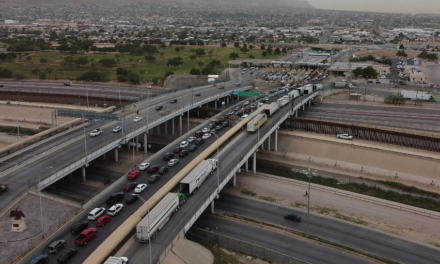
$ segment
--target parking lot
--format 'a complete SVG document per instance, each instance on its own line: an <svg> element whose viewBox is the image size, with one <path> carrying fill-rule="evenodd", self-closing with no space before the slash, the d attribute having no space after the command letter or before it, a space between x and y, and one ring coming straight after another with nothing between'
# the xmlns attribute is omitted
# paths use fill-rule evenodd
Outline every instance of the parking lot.
<svg viewBox="0 0 440 264"><path fill-rule="evenodd" d="M387 79L394 80L399 79L398 75L397 64L400 61L397 58L395 59L391 59L392 61L392 65L390 70L390 74L388 76L387 74ZM406 59L407 65L414 65L414 63L412 59Z"/></svg>

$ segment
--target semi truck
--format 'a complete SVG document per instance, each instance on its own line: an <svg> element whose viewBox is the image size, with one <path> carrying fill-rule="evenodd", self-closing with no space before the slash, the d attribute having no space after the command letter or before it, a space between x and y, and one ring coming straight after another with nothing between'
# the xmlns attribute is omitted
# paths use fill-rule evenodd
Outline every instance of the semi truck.
<svg viewBox="0 0 440 264"><path fill-rule="evenodd" d="M311 85L310 87L306 87L304 90L304 95L309 95L313 93L313 88Z"/></svg>
<svg viewBox="0 0 440 264"><path fill-rule="evenodd" d="M218 159L207 159L209 160L204 160L197 165L180 183L180 192L184 194L190 195L200 187L203 183L206 178L217 168L218 164Z"/></svg>
<svg viewBox="0 0 440 264"><path fill-rule="evenodd" d="M127 264L128 262L128 258L124 257L115 257L111 256L103 263L106 264Z"/></svg>
<svg viewBox="0 0 440 264"><path fill-rule="evenodd" d="M290 99L289 101L289 96L286 96L286 95L282 97L277 100L277 103L280 109L281 108L285 106L285 105L289 103Z"/></svg>
<svg viewBox="0 0 440 264"><path fill-rule="evenodd" d="M299 95L303 95L304 89L306 87L303 86L301 87L300 87L296 89L299 93Z"/></svg>
<svg viewBox="0 0 440 264"><path fill-rule="evenodd" d="M294 100L295 98L299 97L299 92L298 90L294 90L290 92L289 93L288 95L290 100Z"/></svg>
<svg viewBox="0 0 440 264"><path fill-rule="evenodd" d="M313 90L322 90L323 87L322 84L314 84L313 86Z"/></svg>
<svg viewBox="0 0 440 264"><path fill-rule="evenodd" d="M136 236L137 240L141 242L148 243L165 225L169 220L172 214L179 209L181 205L185 202L186 196L180 193L169 193L155 206L136 226Z"/></svg>
<svg viewBox="0 0 440 264"><path fill-rule="evenodd" d="M402 90L401 92L400 90L400 95L402 95L405 99L410 100L418 100L429 101L433 101L435 100L430 93L417 91L408 91Z"/></svg>
<svg viewBox="0 0 440 264"><path fill-rule="evenodd" d="M333 85L334 88L345 88L347 83L345 82L334 82Z"/></svg>
<svg viewBox="0 0 440 264"><path fill-rule="evenodd" d="M274 102L269 105L269 106L265 108L265 113L268 118L274 114L279 108L278 104L275 102Z"/></svg>
<svg viewBox="0 0 440 264"><path fill-rule="evenodd" d="M264 114L259 114L249 122L248 121L247 127L247 131L252 133L256 131L262 126L264 125L267 120L267 116Z"/></svg>

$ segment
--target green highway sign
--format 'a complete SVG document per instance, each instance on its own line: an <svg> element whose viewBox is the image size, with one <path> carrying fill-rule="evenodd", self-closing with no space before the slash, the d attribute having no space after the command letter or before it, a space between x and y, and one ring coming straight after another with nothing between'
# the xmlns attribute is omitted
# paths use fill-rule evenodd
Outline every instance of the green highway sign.
<svg viewBox="0 0 440 264"><path fill-rule="evenodd" d="M238 92L238 95L241 96L260 96L260 93L250 92Z"/></svg>

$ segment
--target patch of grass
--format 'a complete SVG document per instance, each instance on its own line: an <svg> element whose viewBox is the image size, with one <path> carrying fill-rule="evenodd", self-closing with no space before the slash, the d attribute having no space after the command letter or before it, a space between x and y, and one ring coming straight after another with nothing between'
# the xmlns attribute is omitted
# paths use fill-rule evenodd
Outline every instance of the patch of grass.
<svg viewBox="0 0 440 264"><path fill-rule="evenodd" d="M315 176L311 178L311 182L317 184L327 186L334 188L361 194L378 198L417 207L433 211L440 212L440 202L430 198L413 196L409 194L404 194L390 190L384 190L378 187L366 185L367 184L351 183L340 183L336 180L319 176ZM260 161L256 171L279 176L302 181L308 182L307 176L301 173L291 171L291 169L286 167L277 166ZM401 184L397 184L394 186L399 186L399 190L404 188L407 191L415 190L418 195L426 192L424 191L413 187L409 187Z"/></svg>
<svg viewBox="0 0 440 264"><path fill-rule="evenodd" d="M307 205L302 203L296 202L293 204L291 204L291 207L303 208L307 207Z"/></svg>
<svg viewBox="0 0 440 264"><path fill-rule="evenodd" d="M16 127L14 127L0 126L0 133L6 133L10 135L18 135L18 128ZM20 127L20 132L19 130L20 135L26 135L31 136L39 133L43 131L44 130L37 130L33 129L25 128Z"/></svg>
<svg viewBox="0 0 440 264"><path fill-rule="evenodd" d="M257 195L255 192L248 190L244 188L241 190L241 192L242 194L253 197L256 197Z"/></svg>
<svg viewBox="0 0 440 264"><path fill-rule="evenodd" d="M274 55L262 56L262 52L259 48L255 48L244 54L236 48L228 47L224 48L218 47L211 47L187 46L178 53L175 51L176 45L171 46L173 47L159 48L159 52L163 53L163 56L156 54L152 55L157 58L155 63L149 63L145 61L145 55L137 56L126 54L120 54L80 53L73 55L69 53L57 52L48 52L50 51L30 53L31 61L26 60L25 58L12 62L0 62L0 67L8 68L14 72L22 72L25 78L29 78L38 79L38 75L32 73L32 69L38 69L41 67L40 71L45 73L47 79L59 79L76 80L78 76L92 68L93 63L95 70L108 72L108 76L110 80L116 80L116 69L119 67L141 74L142 82L150 81L153 77L161 77L166 71L172 71L176 74L188 74L193 67L197 69L204 68L197 65L201 62L206 65L213 60L218 60L223 64L231 60L228 55L233 52L237 52L242 59L248 58L249 55L253 55L257 59L272 59L278 57ZM74 66L76 65L62 67L61 64L64 58L71 56L75 59L79 57L85 56L89 59L89 64L84 66ZM197 58L196 60L190 60L189 56L196 54L189 51L192 49L202 48L207 52L212 49L213 51L212 56L205 55ZM184 64L175 68L166 66L167 60L178 56L183 58ZM119 60L115 66L111 68L103 67L98 61L104 58ZM53 72L49 75L45 70L46 66L53 68ZM47 63L41 64L39 59L46 59Z"/></svg>
<svg viewBox="0 0 440 264"><path fill-rule="evenodd" d="M440 248L440 243L431 243L432 245Z"/></svg>
<svg viewBox="0 0 440 264"><path fill-rule="evenodd" d="M389 181L376 181L386 185L392 187L392 188L400 190L404 192L418 194L426 196L430 196L436 198L440 198L440 194L428 191L423 190L416 187L410 186L405 185L400 183Z"/></svg>
<svg viewBox="0 0 440 264"><path fill-rule="evenodd" d="M307 235L306 233L291 229L260 221L243 216L230 213L226 212L224 215L229 217L238 219L257 224L274 228L299 236L305 237L317 243L322 244L326 244L330 246L336 247L353 253L361 255L389 264L400 264L398 262L373 254L363 251L341 244L331 241L322 238L317 236L311 235Z"/></svg>
<svg viewBox="0 0 440 264"><path fill-rule="evenodd" d="M269 202L276 203L279 201L275 198L267 196L263 196L261 195L257 197L261 200L264 200Z"/></svg>

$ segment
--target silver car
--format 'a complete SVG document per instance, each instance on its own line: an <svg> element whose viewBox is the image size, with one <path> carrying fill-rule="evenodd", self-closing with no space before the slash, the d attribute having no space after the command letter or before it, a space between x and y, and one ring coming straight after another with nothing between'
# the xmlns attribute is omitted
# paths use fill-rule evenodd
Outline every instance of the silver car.
<svg viewBox="0 0 440 264"><path fill-rule="evenodd" d="M353 138L353 136L348 134L338 134L337 137L338 138L349 140L352 140Z"/></svg>
<svg viewBox="0 0 440 264"><path fill-rule="evenodd" d="M121 131L122 130L121 126L118 126L113 129L113 133L117 133Z"/></svg>
<svg viewBox="0 0 440 264"><path fill-rule="evenodd" d="M172 159L168 162L167 166L169 167L172 167L178 163L178 159Z"/></svg>

